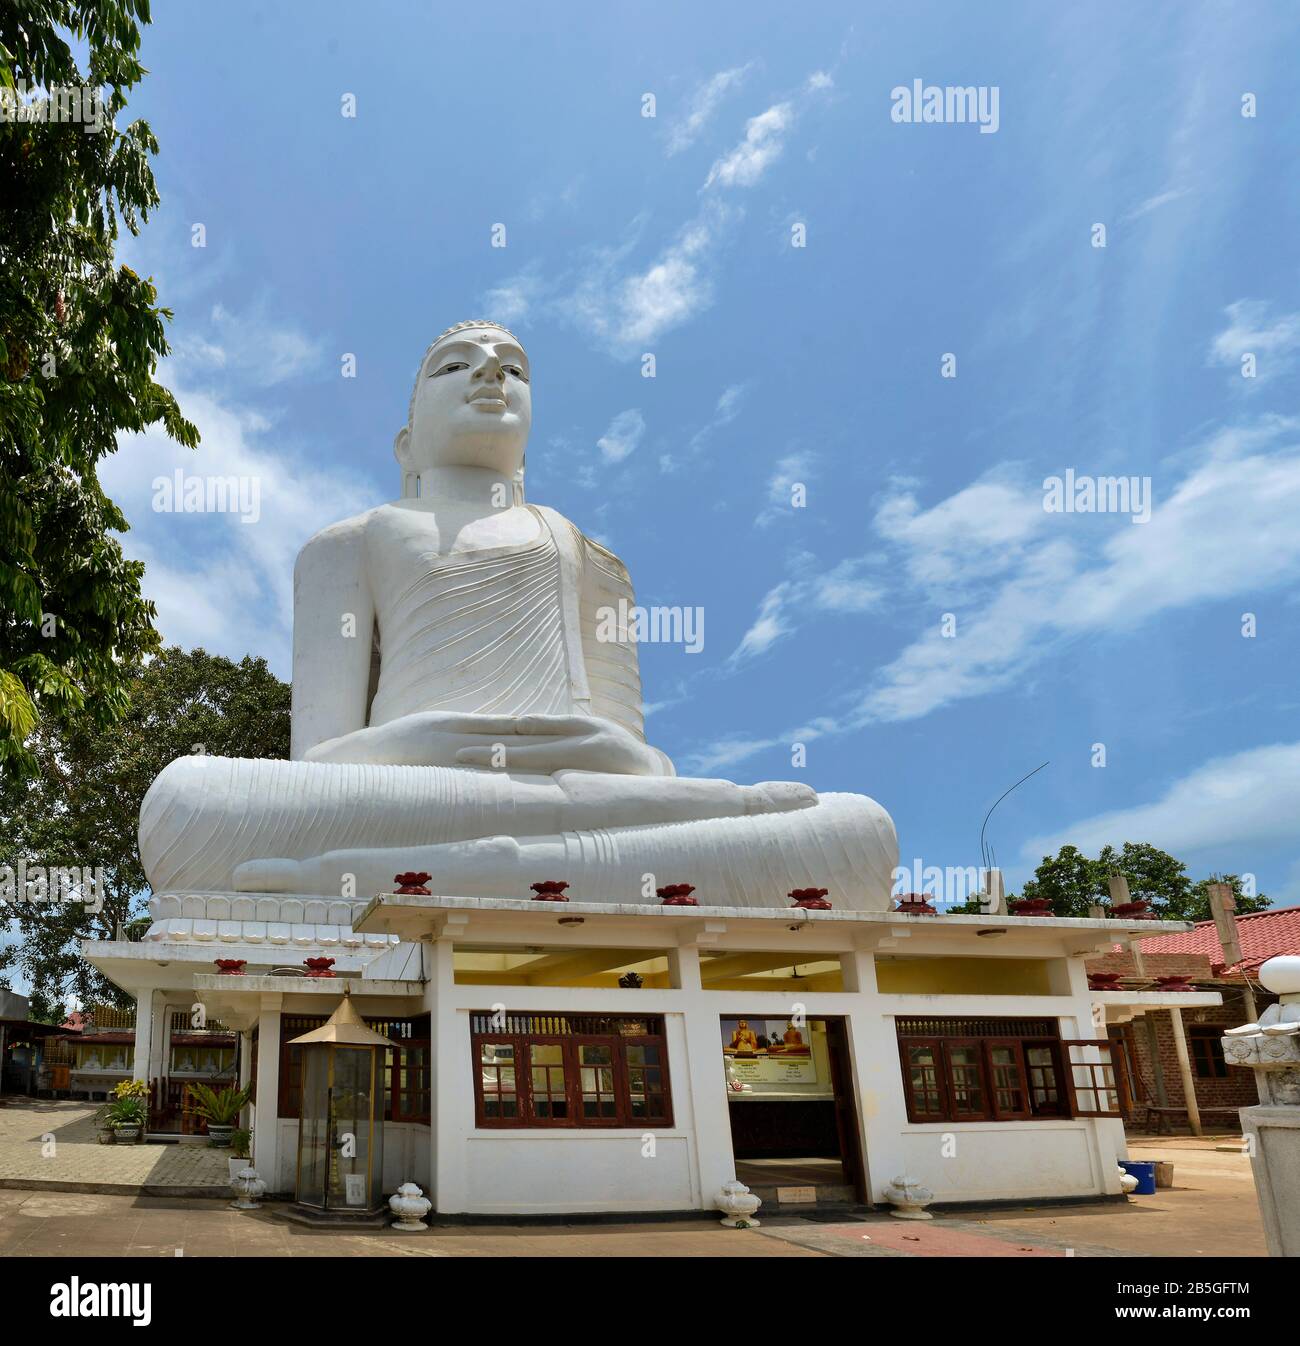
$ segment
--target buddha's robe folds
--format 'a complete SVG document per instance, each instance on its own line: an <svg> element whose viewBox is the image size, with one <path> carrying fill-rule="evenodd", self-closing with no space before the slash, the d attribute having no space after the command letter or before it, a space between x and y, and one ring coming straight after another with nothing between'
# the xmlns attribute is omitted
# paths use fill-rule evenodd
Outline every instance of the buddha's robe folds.
<svg viewBox="0 0 1300 1346"><path fill-rule="evenodd" d="M391 889L395 872L428 869L435 891L448 895L519 897L538 879L564 879L577 901L645 902L648 887L689 881L703 905L786 906L791 887L828 887L834 904L859 909L885 909L898 853L892 822L878 803L860 795L816 793L797 783L739 786L727 781L566 770L547 775L470 767L402 765L371 761L251 760L195 755L169 763L145 795L140 818L140 856L155 893L256 891L363 897ZM608 720L644 740L635 644L597 640L598 611L635 601L622 563L551 510L533 509L539 524L536 540L517 546L430 556L400 517L385 544L409 555L410 584L376 598L374 606L380 663L367 715L369 725L401 725L405 717L441 711L505 715L586 715Z"/></svg>

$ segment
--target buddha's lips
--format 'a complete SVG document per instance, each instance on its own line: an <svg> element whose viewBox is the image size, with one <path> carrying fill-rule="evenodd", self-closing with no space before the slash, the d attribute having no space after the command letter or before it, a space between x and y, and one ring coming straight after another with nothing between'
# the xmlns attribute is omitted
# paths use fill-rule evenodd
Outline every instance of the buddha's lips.
<svg viewBox="0 0 1300 1346"><path fill-rule="evenodd" d="M504 393L494 390L484 390L471 394L467 400L471 402L486 401L496 403L503 406L506 405L506 399Z"/></svg>

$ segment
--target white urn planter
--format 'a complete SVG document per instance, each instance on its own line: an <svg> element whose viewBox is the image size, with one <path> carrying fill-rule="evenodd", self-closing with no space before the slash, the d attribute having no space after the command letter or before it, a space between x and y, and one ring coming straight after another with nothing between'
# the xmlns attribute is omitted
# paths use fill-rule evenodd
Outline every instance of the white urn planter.
<svg viewBox="0 0 1300 1346"><path fill-rule="evenodd" d="M389 1206L395 1218L391 1228L405 1232L424 1232L429 1227L423 1223L423 1218L430 1212L432 1203L422 1194L422 1190L414 1183L405 1183L399 1187L397 1191L389 1200Z"/></svg>
<svg viewBox="0 0 1300 1346"><path fill-rule="evenodd" d="M726 1227L739 1228L757 1227L760 1223L754 1216L762 1202L760 1198L751 1193L748 1187L735 1179L723 1185L715 1200L717 1208L724 1212L724 1218L719 1222Z"/></svg>
<svg viewBox="0 0 1300 1346"><path fill-rule="evenodd" d="M934 1217L923 1208L934 1200L934 1193L918 1181L903 1175L894 1178L884 1191L884 1195L894 1208L889 1213L897 1218L917 1220L928 1220Z"/></svg>
<svg viewBox="0 0 1300 1346"><path fill-rule="evenodd" d="M245 1162L245 1167L232 1179L231 1186L238 1199L231 1204L234 1209L245 1210L255 1210L259 1208L259 1200L266 1190L266 1185L255 1170Z"/></svg>

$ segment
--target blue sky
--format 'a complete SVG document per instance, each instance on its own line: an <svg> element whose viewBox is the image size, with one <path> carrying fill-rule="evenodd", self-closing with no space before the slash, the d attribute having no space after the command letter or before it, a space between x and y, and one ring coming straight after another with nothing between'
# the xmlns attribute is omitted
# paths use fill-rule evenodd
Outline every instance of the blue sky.
<svg viewBox="0 0 1300 1346"><path fill-rule="evenodd" d="M1205 872L1248 872L1278 901L1300 901L1296 582L1300 574L1300 300L1294 63L1300 17L1290 7L1001 5L619 6L453 13L422 4L311 6L158 6L143 52L152 73L131 104L159 136L162 210L121 252L176 312L165 377L204 436L192 455L153 435L125 442L102 476L134 524L125 546L144 560L166 638L231 655L260 654L288 678L293 556L316 528L398 494L393 449L418 359L434 334L463 317L499 318L525 341L534 371L528 498L557 508L623 556L643 603L702 607L705 648L642 647L649 737L685 771L872 794L894 815L904 864L977 865L980 819L1004 788L1044 760L1052 764L998 808L989 835L1013 888L1056 846L1151 841ZM258 479L260 518L154 512L152 481L176 469ZM913 82L998 89L999 127L894 122L890 91ZM1151 518L1045 510L1043 481L1065 474L1150 478Z"/></svg>

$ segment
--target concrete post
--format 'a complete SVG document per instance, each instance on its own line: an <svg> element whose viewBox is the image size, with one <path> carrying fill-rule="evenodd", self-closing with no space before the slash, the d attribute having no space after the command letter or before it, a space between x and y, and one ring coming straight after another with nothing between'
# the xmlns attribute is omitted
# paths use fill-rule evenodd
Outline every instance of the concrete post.
<svg viewBox="0 0 1300 1346"><path fill-rule="evenodd" d="M459 1109L467 1107L472 1121L472 1072L480 1067L470 1059L470 1035L454 1005L453 937L445 936L428 945L429 979L425 988L425 1002L430 1012L431 1157L429 1198L438 1213L463 1213L467 1206L465 1113Z"/></svg>
<svg viewBox="0 0 1300 1346"><path fill-rule="evenodd" d="M1195 1082L1191 1066L1180 1007L1174 1006L1169 1011L1180 1075L1187 1109L1189 1125L1193 1135L1200 1136L1202 1132L1198 1103L1195 1090Z"/></svg>
<svg viewBox="0 0 1300 1346"><path fill-rule="evenodd" d="M249 1087L252 1080L252 1036L250 1030L241 1030L238 1035L238 1074L237 1087L241 1091ZM250 1103L241 1111L241 1125L246 1129L252 1130L252 1104Z"/></svg>
<svg viewBox="0 0 1300 1346"><path fill-rule="evenodd" d="M710 1209L723 1184L736 1178L728 1095L720 1029L721 1015L717 1005L703 989L700 968L699 945L688 943L677 946L673 954L674 975L682 996L683 1025L686 1042L686 1072L695 1127L702 1207Z"/></svg>
<svg viewBox="0 0 1300 1346"><path fill-rule="evenodd" d="M262 995L258 1025L257 1102L254 1112L254 1142L253 1165L271 1193L279 1192L278 1095L279 1089L282 994L270 993Z"/></svg>
<svg viewBox="0 0 1300 1346"><path fill-rule="evenodd" d="M138 993L136 997L134 1050L133 1061L133 1081L149 1084L149 1062L152 1039L154 991L150 989Z"/></svg>

